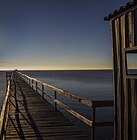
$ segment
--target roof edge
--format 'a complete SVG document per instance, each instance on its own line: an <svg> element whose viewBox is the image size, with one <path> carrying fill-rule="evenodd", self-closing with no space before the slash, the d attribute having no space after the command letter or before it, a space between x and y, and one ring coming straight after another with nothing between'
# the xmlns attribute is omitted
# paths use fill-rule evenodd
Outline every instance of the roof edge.
<svg viewBox="0 0 137 140"><path fill-rule="evenodd" d="M118 15L123 12L124 12L129 9L137 5L137 0L132 1L134 2L129 2L124 6L122 6L118 9L120 10L115 10L114 12L109 14L109 15L104 17L105 22L106 21L110 21L110 19Z"/></svg>

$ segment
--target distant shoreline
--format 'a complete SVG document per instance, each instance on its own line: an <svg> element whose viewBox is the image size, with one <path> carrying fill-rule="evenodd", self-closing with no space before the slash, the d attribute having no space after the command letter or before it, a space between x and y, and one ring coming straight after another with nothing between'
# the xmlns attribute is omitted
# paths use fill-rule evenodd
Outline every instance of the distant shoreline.
<svg viewBox="0 0 137 140"><path fill-rule="evenodd" d="M65 69L55 70L34 70L36 69L32 70L28 69L29 70L18 70L21 71L101 71L105 70L103 71L108 70L114 70L112 69L67 69L63 70ZM0 72L7 71L15 71L13 70L0 70ZM135 68L134 70L136 70Z"/></svg>
<svg viewBox="0 0 137 140"><path fill-rule="evenodd" d="M52 70L54 69L48 70L34 70L36 69L32 70L31 69L25 70L27 69L23 70L20 70L19 68L19 71L111 71L114 69L66 69ZM12 70L0 70L0 72L10 71L14 71ZM137 68L135 69L128 69L131 70L137 70Z"/></svg>

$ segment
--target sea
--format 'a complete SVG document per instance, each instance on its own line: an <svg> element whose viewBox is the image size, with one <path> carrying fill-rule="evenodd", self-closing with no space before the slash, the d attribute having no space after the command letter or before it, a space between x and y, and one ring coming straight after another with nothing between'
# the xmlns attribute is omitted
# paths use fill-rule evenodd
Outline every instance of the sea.
<svg viewBox="0 0 137 140"><path fill-rule="evenodd" d="M20 71L23 73L40 80L46 83L70 92L81 97L92 100L93 101L109 100L113 100L113 81L112 70L47 70L43 71L39 70L41 71ZM72 109L76 111L84 116L89 119L92 120L92 109L73 100L63 96L59 94L57 94L57 98ZM101 107L96 109L96 121L113 121L114 117L114 108L112 107ZM68 113L63 109L59 106L58 105L58 110L60 111L74 123L87 135L88 135L89 139L90 140L92 128ZM109 139L113 138L113 126L107 126L105 127L97 127L96 130L96 139ZM6 72L4 71L0 71L0 105L1 107L4 100L6 89ZM45 89L48 93L54 96L54 94L51 90L47 89ZM45 97L53 106L54 104L51 100L46 97Z"/></svg>

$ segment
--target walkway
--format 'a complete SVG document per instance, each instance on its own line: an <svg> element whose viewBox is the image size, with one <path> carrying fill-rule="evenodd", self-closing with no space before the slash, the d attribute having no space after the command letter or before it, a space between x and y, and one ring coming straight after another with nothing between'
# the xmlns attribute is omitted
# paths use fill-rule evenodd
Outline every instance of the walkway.
<svg viewBox="0 0 137 140"><path fill-rule="evenodd" d="M10 105L9 119L8 120L6 134L6 139L13 140L17 139L26 140L85 140L87 139L83 132L68 119L61 113L60 112L55 110L55 108L40 95L35 91L21 78L17 76L12 82L9 99Z"/></svg>

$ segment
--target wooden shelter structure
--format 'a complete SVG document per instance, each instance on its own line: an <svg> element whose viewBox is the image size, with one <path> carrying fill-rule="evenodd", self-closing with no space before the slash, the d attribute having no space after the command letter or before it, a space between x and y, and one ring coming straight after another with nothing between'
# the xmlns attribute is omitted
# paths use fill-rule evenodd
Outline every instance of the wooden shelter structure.
<svg viewBox="0 0 137 140"><path fill-rule="evenodd" d="M132 1L134 2L130 2L125 5L127 6L121 6L119 10L115 10L114 13L111 14L107 17L105 17L105 20L109 20L110 22L112 36L113 46L113 67L114 87L114 93L115 97L114 101L115 109L115 125L114 123L115 129L115 139L118 140L137 140L137 75L133 74L129 74L128 71L129 71L128 66L127 58L129 54L131 55L137 53L137 0Z"/></svg>

